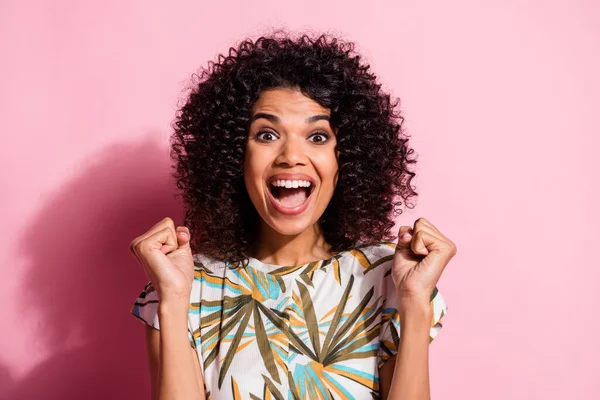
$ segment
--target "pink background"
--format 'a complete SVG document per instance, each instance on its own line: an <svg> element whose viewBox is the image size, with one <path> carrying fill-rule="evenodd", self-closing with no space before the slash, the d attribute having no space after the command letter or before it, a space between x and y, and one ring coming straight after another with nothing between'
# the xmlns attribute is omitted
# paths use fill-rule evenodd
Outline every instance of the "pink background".
<svg viewBox="0 0 600 400"><path fill-rule="evenodd" d="M182 212L169 181L168 128L190 74L246 36L255 37L271 26L318 30L327 29L355 42L386 88L401 97L407 130L420 157L417 208L399 218L403 225L425 216L458 245L459 250L438 284L450 308L441 333L432 344L430 358L433 399L600 399L598 376L599 281L598 206L600 71L600 8L595 1L355 1L297 1L211 2L161 1L2 1L0 12L1 215L3 239L0 245L0 396L12 399L148 399L149 385L141 324L128 311L147 279L127 249L130 240L167 215L181 223Z"/></svg>

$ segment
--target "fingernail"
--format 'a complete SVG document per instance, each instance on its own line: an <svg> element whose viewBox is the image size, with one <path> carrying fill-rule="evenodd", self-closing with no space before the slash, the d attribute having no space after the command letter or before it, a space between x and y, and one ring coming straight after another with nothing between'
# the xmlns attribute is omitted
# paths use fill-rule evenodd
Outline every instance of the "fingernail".
<svg viewBox="0 0 600 400"><path fill-rule="evenodd" d="M180 231L179 234L185 237L188 237L188 233L185 231Z"/></svg>
<svg viewBox="0 0 600 400"><path fill-rule="evenodd" d="M402 236L403 241L404 240L406 240L410 239L410 234L406 233L405 232Z"/></svg>

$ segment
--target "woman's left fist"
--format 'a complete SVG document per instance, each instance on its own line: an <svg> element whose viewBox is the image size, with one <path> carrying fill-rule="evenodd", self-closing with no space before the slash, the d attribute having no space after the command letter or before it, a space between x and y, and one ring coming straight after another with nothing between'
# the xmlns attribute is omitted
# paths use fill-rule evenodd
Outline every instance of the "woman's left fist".
<svg viewBox="0 0 600 400"><path fill-rule="evenodd" d="M399 296L403 299L414 298L424 301L428 304L432 293L446 265L457 252L457 248L455 244L441 233L437 228L424 218L419 218L415 221L413 229L409 226L401 226L399 230L398 241L392 267L392 277Z"/></svg>

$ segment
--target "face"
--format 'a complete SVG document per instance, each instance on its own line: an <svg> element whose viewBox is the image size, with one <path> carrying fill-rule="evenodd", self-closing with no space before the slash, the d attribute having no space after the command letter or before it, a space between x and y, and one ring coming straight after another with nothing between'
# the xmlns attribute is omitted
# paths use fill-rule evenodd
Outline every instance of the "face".
<svg viewBox="0 0 600 400"><path fill-rule="evenodd" d="M263 91L253 107L244 163L244 175L245 185L250 197L264 224L283 235L297 235L310 228L319 220L333 195L337 180L338 165L337 161L335 132L329 124L330 111L297 90L279 88Z"/></svg>

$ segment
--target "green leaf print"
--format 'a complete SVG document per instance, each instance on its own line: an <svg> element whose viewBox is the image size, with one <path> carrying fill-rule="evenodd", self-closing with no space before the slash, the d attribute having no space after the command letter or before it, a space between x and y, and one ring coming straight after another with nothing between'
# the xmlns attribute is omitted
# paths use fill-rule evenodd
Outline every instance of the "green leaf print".
<svg viewBox="0 0 600 400"><path fill-rule="evenodd" d="M254 316L255 332L257 343L263 362L269 373L277 383L281 383L279 377L273 354L260 313L257 302L254 302Z"/></svg>

